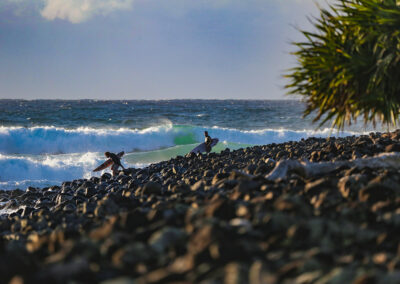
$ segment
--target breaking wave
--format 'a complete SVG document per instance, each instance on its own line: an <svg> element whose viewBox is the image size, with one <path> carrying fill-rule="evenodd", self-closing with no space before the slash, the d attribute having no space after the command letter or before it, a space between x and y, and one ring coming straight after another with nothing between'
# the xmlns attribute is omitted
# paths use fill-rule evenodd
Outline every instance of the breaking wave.
<svg viewBox="0 0 400 284"><path fill-rule="evenodd" d="M288 141L297 141L303 138L313 137L326 137L331 135L338 136L338 133L333 133L328 129L318 131L306 130L298 131L283 129L243 130L215 127L209 128L205 127L177 125L168 124L144 129L105 129L83 128L69 129L53 127L33 127L29 128L19 127L0 127L0 154L56 154L79 153L113 151L118 152L124 150L125 152L150 151L181 145L187 145L202 142L203 138L203 131L207 130L212 137L217 137L222 141L252 145L260 145L274 143L280 143ZM341 132L339 136L345 136L362 133L347 132Z"/></svg>

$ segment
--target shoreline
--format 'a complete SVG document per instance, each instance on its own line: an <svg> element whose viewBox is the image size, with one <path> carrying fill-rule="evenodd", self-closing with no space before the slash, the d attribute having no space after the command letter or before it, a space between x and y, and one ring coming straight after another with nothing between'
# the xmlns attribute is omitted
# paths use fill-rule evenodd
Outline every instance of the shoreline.
<svg viewBox="0 0 400 284"><path fill-rule="evenodd" d="M121 171L119 176L113 178L108 174L96 177L65 182L60 186L38 189L0 191L0 202L8 202L4 209L21 208L12 214L0 216L0 250L6 252L0 259L0 271L7 282L17 275L27 283L42 281L65 283L69 281L98 282L120 278L128 283L153 283L163 281L184 281L191 282L208 281L236 283L310 283L314 281L347 283L364 279L378 283L395 283L400 280L400 256L398 236L400 228L400 171L389 168L359 168L344 164L323 174L306 175L298 170L289 171L285 176L272 180L267 178L280 161L294 160L314 162L333 162L367 158L380 154L400 151L400 130L389 133L379 133L341 138L310 138L295 142L280 143L204 155L190 154L154 164L146 168Z"/></svg>

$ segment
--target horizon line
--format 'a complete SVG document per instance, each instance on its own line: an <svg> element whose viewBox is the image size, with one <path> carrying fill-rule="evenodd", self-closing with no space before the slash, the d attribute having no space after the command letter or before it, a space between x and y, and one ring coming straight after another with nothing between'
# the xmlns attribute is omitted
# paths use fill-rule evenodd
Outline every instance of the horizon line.
<svg viewBox="0 0 400 284"><path fill-rule="evenodd" d="M11 100L18 101L16 100L23 101L46 101L44 100L51 101L190 101L245 101L297 101L301 102L301 99L292 98L284 99L286 98L278 99L239 99L235 98L219 99L204 99L192 98L176 99L178 98L170 99L97 99L93 98L73 99L62 99L58 98L54 99L48 98L36 98L32 99L22 98L0 98L0 101L4 101L6 100L13 101Z"/></svg>

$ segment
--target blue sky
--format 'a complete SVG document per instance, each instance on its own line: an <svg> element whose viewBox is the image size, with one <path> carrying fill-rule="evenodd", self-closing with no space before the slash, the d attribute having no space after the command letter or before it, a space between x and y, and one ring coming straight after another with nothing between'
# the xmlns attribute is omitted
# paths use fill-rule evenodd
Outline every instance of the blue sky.
<svg viewBox="0 0 400 284"><path fill-rule="evenodd" d="M51 99L181 99L185 98L222 99L285 99L284 81L281 77L285 70L293 65L295 59L288 53L292 50L289 41L302 39L293 26L309 28L306 17L318 14L313 0L14 0L0 0L0 98Z"/></svg>

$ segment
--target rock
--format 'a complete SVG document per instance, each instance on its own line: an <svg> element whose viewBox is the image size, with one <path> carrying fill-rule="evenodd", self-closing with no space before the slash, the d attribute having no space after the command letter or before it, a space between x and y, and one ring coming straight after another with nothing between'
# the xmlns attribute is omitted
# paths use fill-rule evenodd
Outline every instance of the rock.
<svg viewBox="0 0 400 284"><path fill-rule="evenodd" d="M152 254L148 247L144 244L140 242L134 242L123 247L117 250L112 256L112 262L115 267L120 268L125 268L130 269L137 264L141 262L146 261L152 258Z"/></svg>
<svg viewBox="0 0 400 284"><path fill-rule="evenodd" d="M385 152L400 152L400 143L395 143L397 144L391 144L386 146L385 148Z"/></svg>
<svg viewBox="0 0 400 284"><path fill-rule="evenodd" d="M229 220L235 217L236 213L236 210L232 202L228 200L221 199L217 199L205 208L205 213L207 217L216 217L225 220Z"/></svg>
<svg viewBox="0 0 400 284"><path fill-rule="evenodd" d="M132 211L126 212L120 214L120 225L124 230L129 232L134 230L138 227L143 226L147 224L146 213L141 210L136 209Z"/></svg>
<svg viewBox="0 0 400 284"><path fill-rule="evenodd" d="M187 184L177 184L172 186L170 191L173 193L187 193L191 191L191 187Z"/></svg>
<svg viewBox="0 0 400 284"><path fill-rule="evenodd" d="M210 177L214 176L214 172L212 170L208 170L204 172L203 176L206 177Z"/></svg>
<svg viewBox="0 0 400 284"><path fill-rule="evenodd" d="M89 198L95 195L97 191L96 190L94 187L86 187L84 192L84 196L88 198Z"/></svg>
<svg viewBox="0 0 400 284"><path fill-rule="evenodd" d="M142 195L152 195L150 194L161 195L162 193L162 188L160 184L155 182L151 182L151 181L145 184L141 192Z"/></svg>
<svg viewBox="0 0 400 284"><path fill-rule="evenodd" d="M188 152L190 153L186 154L185 158L192 159L196 157L196 154L192 152Z"/></svg>
<svg viewBox="0 0 400 284"><path fill-rule="evenodd" d="M264 175L269 172L271 168L267 165L266 164L258 166L254 172L255 175Z"/></svg>
<svg viewBox="0 0 400 284"><path fill-rule="evenodd" d="M59 205L65 202L67 202L73 199L73 195L65 194L61 194L57 195L57 196L55 201L57 205Z"/></svg>
<svg viewBox="0 0 400 284"><path fill-rule="evenodd" d="M394 194L394 192L392 188L385 186L387 185L376 183L369 183L368 185L363 188L359 191L359 200L362 201L367 201L373 203L380 201L387 200L393 198Z"/></svg>
<svg viewBox="0 0 400 284"><path fill-rule="evenodd" d="M191 187L191 191L199 191L204 189L205 184L203 180L200 180L197 182L192 186Z"/></svg>
<svg viewBox="0 0 400 284"><path fill-rule="evenodd" d="M345 176L340 179L338 183L338 188L343 198L353 198L358 195L357 194L360 188L364 186L367 181L367 179L364 175L360 174L354 174L356 175Z"/></svg>
<svg viewBox="0 0 400 284"><path fill-rule="evenodd" d="M96 205L93 201L92 203L88 202L85 202L84 204L83 202L82 213L85 214L90 214L94 213L96 206Z"/></svg>
<svg viewBox="0 0 400 284"><path fill-rule="evenodd" d="M28 217L31 213L32 212L34 211L34 208L26 206L23 206L22 209L21 217L24 218Z"/></svg>
<svg viewBox="0 0 400 284"><path fill-rule="evenodd" d="M324 190L325 190L329 189L333 187L334 181L332 178L333 177L326 177L322 178L306 184L304 190L307 194L312 195L318 194Z"/></svg>
<svg viewBox="0 0 400 284"><path fill-rule="evenodd" d="M156 232L151 236L149 240L149 244L152 248L154 250L159 253L162 253L167 251L167 249L171 248L177 245L182 244L186 237L186 235L184 231L180 229L172 227L166 227Z"/></svg>
<svg viewBox="0 0 400 284"><path fill-rule="evenodd" d="M115 278L114 278L100 282L100 284L134 284L137 282L131 278L125 277L117 277Z"/></svg>
<svg viewBox="0 0 400 284"><path fill-rule="evenodd" d="M76 210L76 206L75 205L71 203L67 203L63 208L63 211L67 213L71 213L75 211Z"/></svg>
<svg viewBox="0 0 400 284"><path fill-rule="evenodd" d="M251 164L246 167L246 171L247 173L253 175L257 168L257 166L253 164Z"/></svg>
<svg viewBox="0 0 400 284"><path fill-rule="evenodd" d="M227 284L237 284L248 283L249 279L248 278L248 267L249 266L238 263L230 263L225 266L225 270L224 283Z"/></svg>
<svg viewBox="0 0 400 284"><path fill-rule="evenodd" d="M173 174L177 175L178 174L183 174L181 173L185 172L185 169L181 167L173 166L172 169Z"/></svg>
<svg viewBox="0 0 400 284"><path fill-rule="evenodd" d="M101 180L110 180L112 177L112 175L108 173L104 173L101 177Z"/></svg>
<svg viewBox="0 0 400 284"><path fill-rule="evenodd" d="M29 186L26 190L27 193L36 193L37 191L37 189L33 187Z"/></svg>
<svg viewBox="0 0 400 284"><path fill-rule="evenodd" d="M110 215L114 214L118 212L118 205L112 200L108 198L104 199L103 199L97 203L97 205L94 211L95 216L102 217L107 216L105 215Z"/></svg>
<svg viewBox="0 0 400 284"><path fill-rule="evenodd" d="M205 252L213 241L216 236L217 230L215 226L211 225L205 225L200 228L197 232L190 237L188 248L189 253L193 255L197 255L202 253Z"/></svg>
<svg viewBox="0 0 400 284"><path fill-rule="evenodd" d="M258 260L253 263L250 268L249 275L249 282L253 284L274 283L278 283L278 276L273 272L268 270L267 268L268 266L262 262Z"/></svg>
<svg viewBox="0 0 400 284"><path fill-rule="evenodd" d="M63 281L72 280L76 278L85 279L86 282L93 282L92 274L90 272L90 268L89 264L87 260L83 258L75 258L75 259L61 263L56 264L49 267L49 269L39 271L38 279L41 279L42 283L55 283L62 279Z"/></svg>

